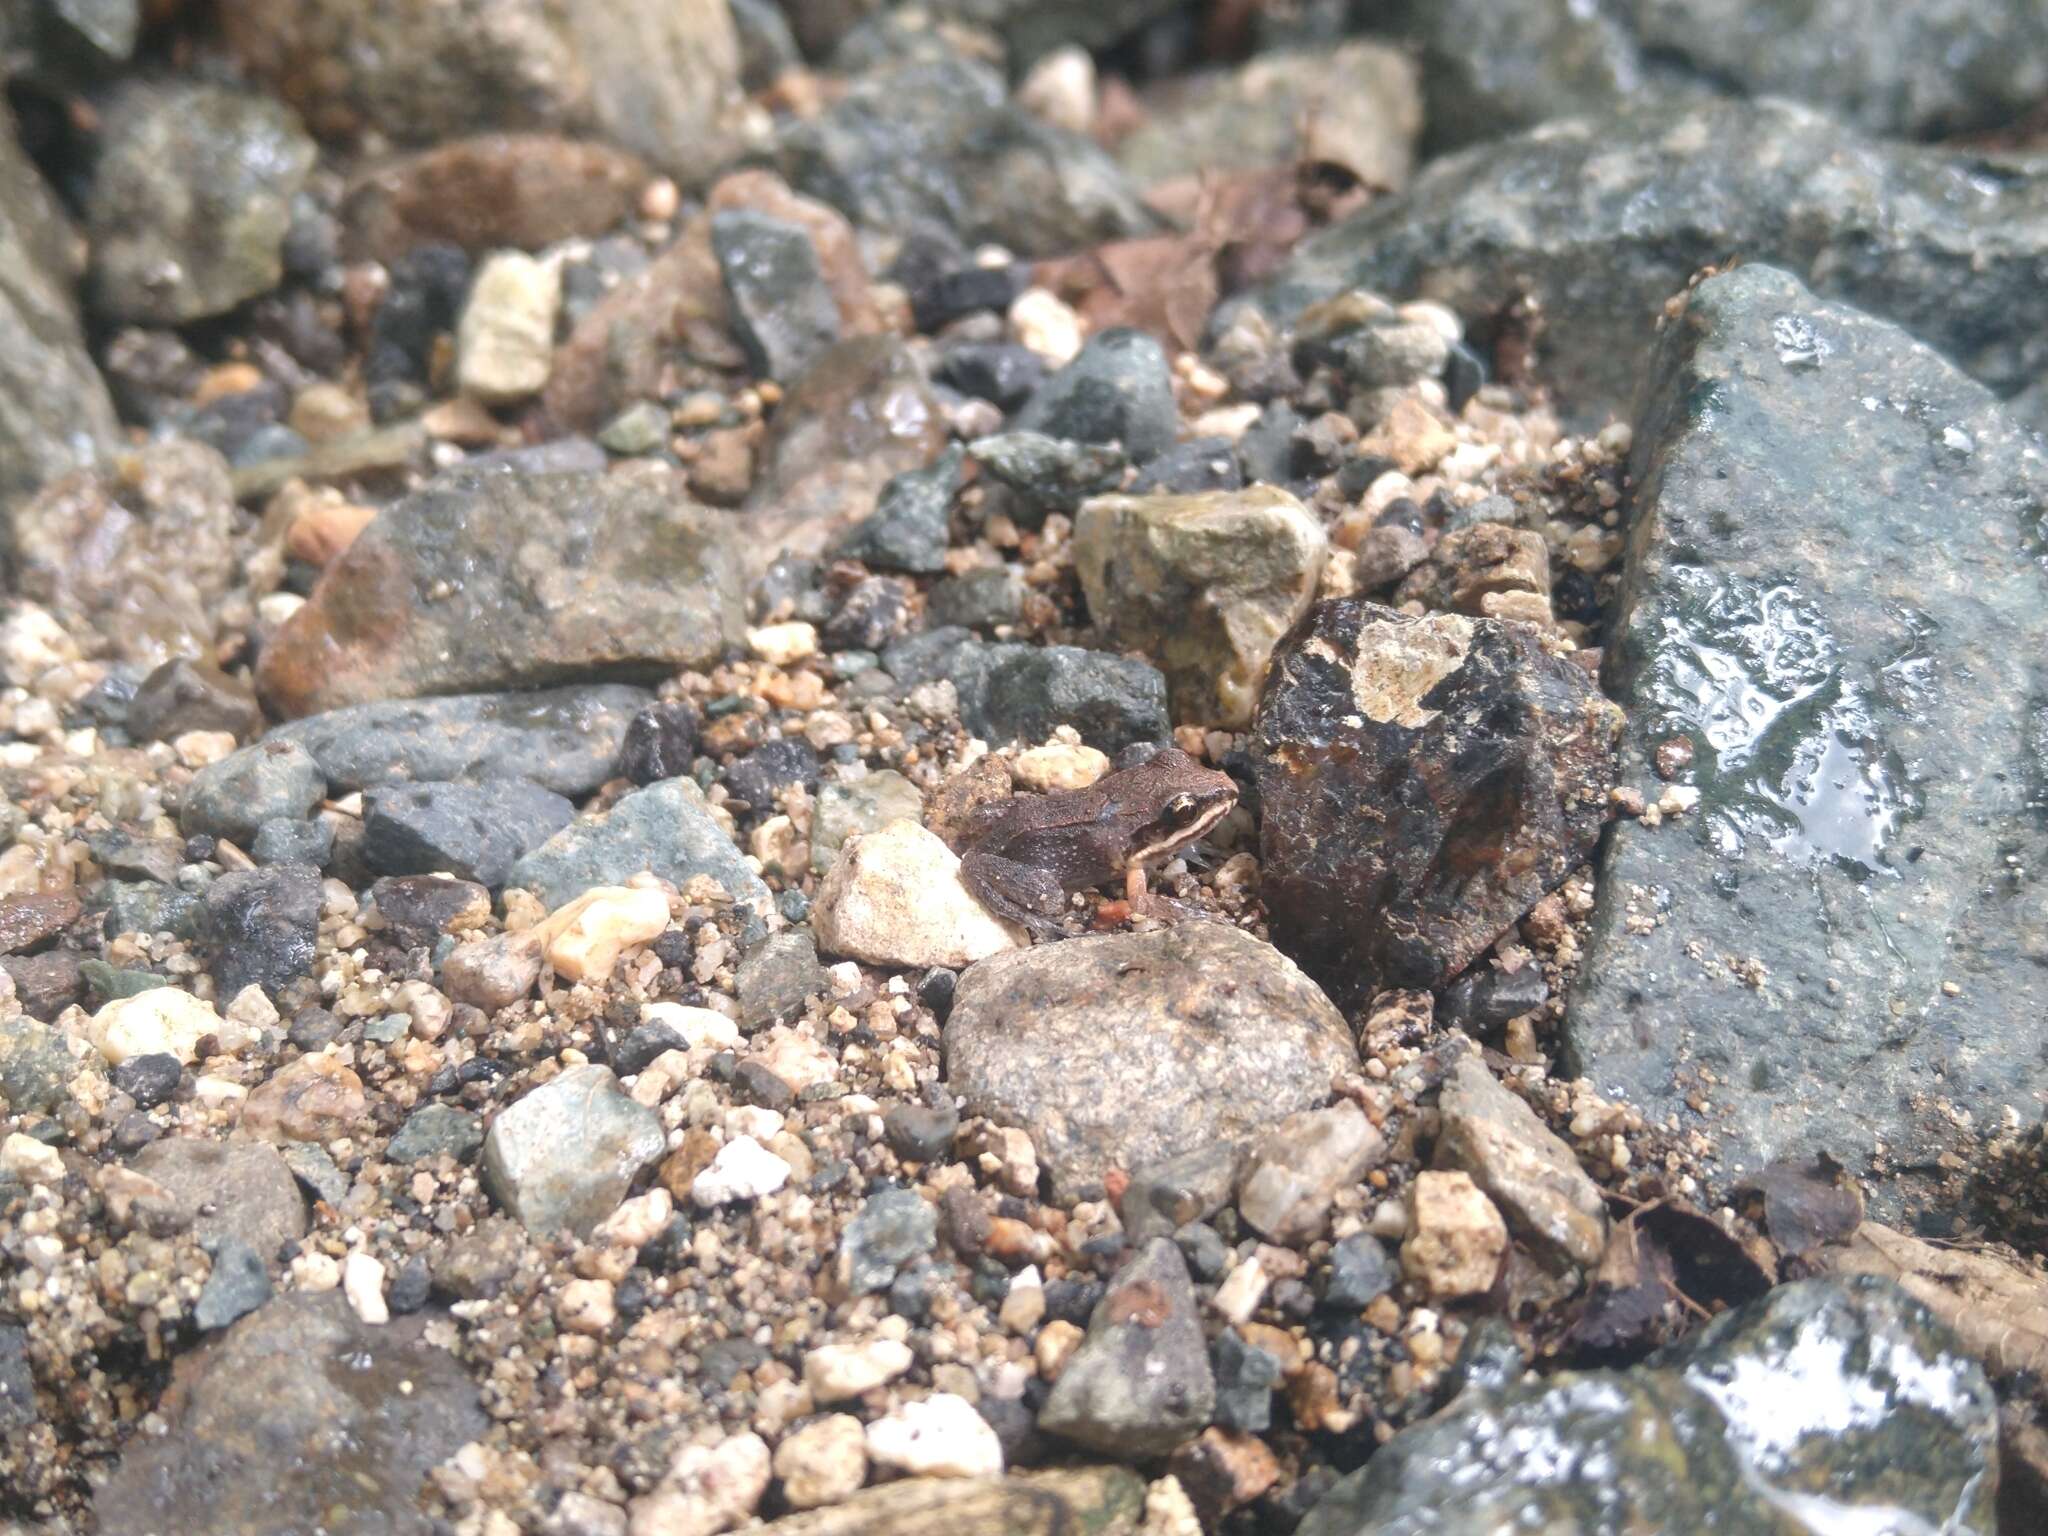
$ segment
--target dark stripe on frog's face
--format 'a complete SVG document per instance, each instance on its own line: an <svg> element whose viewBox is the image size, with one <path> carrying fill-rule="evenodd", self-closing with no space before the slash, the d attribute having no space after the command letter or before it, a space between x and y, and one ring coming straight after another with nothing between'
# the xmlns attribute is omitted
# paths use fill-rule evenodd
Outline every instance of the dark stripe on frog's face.
<svg viewBox="0 0 2048 1536"><path fill-rule="evenodd" d="M1126 856L1125 864L1144 864L1197 842L1234 808L1237 798L1234 786L1226 775L1215 774L1228 788L1219 787L1200 796L1188 791L1170 802L1159 820L1132 848ZM1189 803L1183 808L1174 803L1183 800Z"/></svg>

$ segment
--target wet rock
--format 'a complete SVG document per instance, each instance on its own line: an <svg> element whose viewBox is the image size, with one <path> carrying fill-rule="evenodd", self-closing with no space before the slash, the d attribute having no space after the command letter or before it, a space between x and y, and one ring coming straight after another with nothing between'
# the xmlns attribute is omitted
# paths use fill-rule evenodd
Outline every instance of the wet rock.
<svg viewBox="0 0 2048 1536"><path fill-rule="evenodd" d="M75 1056L67 1038L33 1016L0 1020L0 1094L18 1114L47 1114L69 1099L68 1084L76 1075L98 1061L82 1053Z"/></svg>
<svg viewBox="0 0 2048 1536"><path fill-rule="evenodd" d="M834 545L833 553L840 558L859 560L875 569L929 574L944 570L952 499L960 483L965 451L955 445L929 467L896 475L881 490L874 512L846 532Z"/></svg>
<svg viewBox="0 0 2048 1536"><path fill-rule="evenodd" d="M1215 1405L1215 1383L1187 1270L1178 1248L1169 1238L1155 1238L1117 1273L1091 1318L1087 1338L1062 1371L1039 1415L1039 1428L1105 1455L1136 1458L1163 1455L1207 1425Z"/></svg>
<svg viewBox="0 0 2048 1536"><path fill-rule="evenodd" d="M786 221L744 209L730 209L712 215L712 239L731 304L736 334L756 375L786 383L801 374L817 354L840 337L839 307L826 285L816 252L804 230Z"/></svg>
<svg viewBox="0 0 2048 1536"><path fill-rule="evenodd" d="M1597 693L1583 669L1546 652L1530 626L1441 614L1414 619L1370 603L1345 599L1322 603L1276 658L1257 726L1265 895L1278 941L1313 972L1338 982L1348 999L1388 986L1440 987L1476 958L1589 854L1605 819L1621 712Z"/></svg>
<svg viewBox="0 0 2048 1536"><path fill-rule="evenodd" d="M487 1423L473 1382L451 1354L424 1341L435 1314L423 1313L374 1328L359 1320L339 1293L281 1295L210 1343L181 1356L161 1407L168 1432L132 1440L93 1506L102 1529L132 1531L172 1529L195 1536L236 1536L254 1530L315 1529L341 1507L390 1536L427 1536L433 1525L415 1501L428 1471L484 1432ZM281 1481L275 1474L282 1458L294 1475Z"/></svg>
<svg viewBox="0 0 2048 1536"><path fill-rule="evenodd" d="M1020 621L1027 591L1021 572L1007 565L980 568L937 582L927 593L926 618L933 627L954 626L985 630Z"/></svg>
<svg viewBox="0 0 2048 1536"><path fill-rule="evenodd" d="M168 1191L174 1208L190 1223L194 1238L203 1243L238 1242L268 1261L284 1245L304 1235L308 1226L305 1204L290 1170L273 1146L247 1140L214 1141L167 1135L139 1151L128 1165Z"/></svg>
<svg viewBox="0 0 2048 1536"><path fill-rule="evenodd" d="M1698 268L1730 250L1804 274L1824 293L1896 322L2001 393L2016 391L2048 370L2048 330L2030 320L2042 299L2031 275L2048 233L2048 176L2019 163L2000 169L1995 191L1967 192L1981 162L1951 152L1867 141L1807 110L1784 102L1680 103L1631 107L1616 116L1564 121L1434 163L1401 198L1383 200L1302 244L1262 300L1285 316L1312 300L1355 286L1395 295L1424 291L1470 318L1491 316L1532 298L1547 316L1541 371L1573 413L1590 421L1629 403L1649 362L1653 324L1663 304Z"/></svg>
<svg viewBox="0 0 2048 1536"><path fill-rule="evenodd" d="M313 166L316 150L288 109L267 97L199 83L132 80L121 85L103 114L102 149L87 207L92 250L91 303L101 316L159 324L180 324L217 315L278 286L283 276L282 248L296 198Z"/></svg>
<svg viewBox="0 0 2048 1536"><path fill-rule="evenodd" d="M583 1238L618 1206L637 1173L667 1150L659 1117L627 1096L607 1069L588 1065L568 1069L497 1113L483 1142L482 1173L486 1191L531 1233L545 1236L564 1232Z"/></svg>
<svg viewBox="0 0 2048 1536"><path fill-rule="evenodd" d="M1549 987L1540 966L1528 963L1514 973L1491 967L1470 969L1445 992L1436 1009L1436 1017L1444 1023L1476 1033L1499 1030L1512 1019L1541 1007L1549 998Z"/></svg>
<svg viewBox="0 0 2048 1536"><path fill-rule="evenodd" d="M139 741L170 740L188 731L225 731L242 740L254 735L262 726L262 713L247 683L202 660L177 655L145 676L128 705L125 722L130 735Z"/></svg>
<svg viewBox="0 0 2048 1536"><path fill-rule="evenodd" d="M884 1140L899 1157L910 1162L933 1162L942 1158L952 1144L959 1127L959 1114L949 1105L899 1105L885 1113L883 1123Z"/></svg>
<svg viewBox="0 0 2048 1536"><path fill-rule="evenodd" d="M31 951L58 935L81 915L82 909L77 897L67 892L43 892L0 897L0 953L9 955Z"/></svg>
<svg viewBox="0 0 2048 1536"><path fill-rule="evenodd" d="M1169 734L1164 677L1149 664L1130 658L1074 647L967 641L938 652L925 676L943 676L955 685L963 725L992 744L1044 741L1058 725L1072 725L1087 744L1113 755L1132 743L1162 741ZM893 647L884 662L899 680L908 683L924 679L898 668L898 649Z"/></svg>
<svg viewBox="0 0 2048 1536"><path fill-rule="evenodd" d="M467 1161L483 1144L484 1132L476 1116L446 1104L427 1104L415 1110L393 1136L385 1154L392 1162L409 1163L447 1156L459 1162Z"/></svg>
<svg viewBox="0 0 2048 1536"><path fill-rule="evenodd" d="M937 1237L937 1212L915 1189L887 1189L871 1195L845 1230L835 1262L838 1277L848 1294L858 1296L885 1291L903 1267L935 1249Z"/></svg>
<svg viewBox="0 0 2048 1536"><path fill-rule="evenodd" d="M776 1536L955 1536L961 1532L1003 1532L1007 1536L1052 1536L1056 1532L1100 1532L1104 1535L1138 1528L1144 1508L1144 1481L1123 1468L1090 1467L992 1477L912 1477L863 1489L839 1504L783 1516L762 1528Z"/></svg>
<svg viewBox="0 0 2048 1536"><path fill-rule="evenodd" d="M1029 348L1016 343L982 342L953 345L942 355L934 373L938 381L973 399L986 400L1008 413L1022 406L1045 376L1045 361Z"/></svg>
<svg viewBox="0 0 2048 1536"><path fill-rule="evenodd" d="M1246 490L1194 496L1104 496L1085 503L1075 526L1075 561L1094 622L1111 645L1155 657L1166 677L1176 721L1239 728L1250 723L1273 649L1307 610L1315 594L1328 544L1320 522L1291 495L1277 487L1256 486Z"/></svg>
<svg viewBox="0 0 2048 1536"><path fill-rule="evenodd" d="M389 933L402 945L432 947L442 936L480 927L489 917L491 909L489 893L481 884L429 875L381 878L370 887L370 896Z"/></svg>
<svg viewBox="0 0 2048 1536"><path fill-rule="evenodd" d="M963 973L944 1033L948 1088L964 1100L965 1111L1028 1131L1060 1199L1086 1198L1112 1169L1137 1170L1216 1143L1247 1139L1289 1113L1323 1103L1334 1074L1355 1068L1355 1050L1341 1017L1317 989L1278 952L1231 927L1193 921L1154 933L1087 937L986 960Z"/></svg>
<svg viewBox="0 0 2048 1536"><path fill-rule="evenodd" d="M859 780L830 782L820 786L814 799L811 833L812 869L820 874L829 871L839 851L849 837L876 831L896 820L919 821L924 811L924 796L917 786L900 774L887 769L874 771Z"/></svg>
<svg viewBox="0 0 2048 1536"><path fill-rule="evenodd" d="M264 649L257 672L259 692L277 713L297 716L383 698L558 682L572 675L658 674L707 663L740 637L743 621L735 541L728 527L689 502L673 472L651 465L607 475L457 471L384 510L327 570L312 595Z"/></svg>
<svg viewBox="0 0 2048 1536"><path fill-rule="evenodd" d="M755 811L771 810L782 792L797 786L814 791L819 785L821 765L816 751L801 739L776 738L753 750L725 771L725 783L732 797Z"/></svg>
<svg viewBox="0 0 2048 1536"><path fill-rule="evenodd" d="M753 566L762 567L775 555L818 556L843 532L873 511L878 496L896 474L924 469L945 445L945 421L920 365L897 337L875 336L849 338L822 351L786 393L761 452L759 474L744 506Z"/></svg>
<svg viewBox="0 0 2048 1536"><path fill-rule="evenodd" d="M392 160L356 177L342 202L343 250L349 261L374 260L389 264L421 244L445 242L478 257L496 250L538 251L573 237L596 238L627 220L650 173L639 157L605 144L536 133L492 133L446 143Z"/></svg>
<svg viewBox="0 0 2048 1536"><path fill-rule="evenodd" d="M636 152L691 186L705 179L733 150L739 52L728 8L715 0L576 0L557 6L534 0L505 0L480 13L456 0L431 0L390 10L366 10L348 0L288 0L277 5L235 6L222 20L228 44L249 71L293 100L321 136L353 137L370 128L401 144L433 143L475 131L514 129L589 132Z"/></svg>
<svg viewBox="0 0 2048 1536"><path fill-rule="evenodd" d="M1386 1153L1386 1140L1356 1105L1345 1101L1329 1108L1293 1114L1259 1138L1247 1159L1237 1198L1240 1215L1258 1232L1277 1243L1298 1244L1323 1235L1333 1201L1347 1187L1356 1184Z"/></svg>
<svg viewBox="0 0 2048 1536"><path fill-rule="evenodd" d="M319 872L307 866L276 866L223 874L210 884L202 897L201 938L209 953L209 967L220 997L232 998L246 986L257 985L274 997L312 969L322 899Z"/></svg>
<svg viewBox="0 0 2048 1536"><path fill-rule="evenodd" d="M185 833L228 838L240 845L252 842L262 825L275 819L303 820L327 794L327 784L314 757L302 747L288 740L267 740L200 769L186 789L180 811L180 824Z"/></svg>
<svg viewBox="0 0 2048 1536"><path fill-rule="evenodd" d="M193 1324L203 1332L218 1331L260 1307L272 1297L272 1287L263 1257L247 1244L229 1237L215 1244L211 1267L193 1311Z"/></svg>
<svg viewBox="0 0 2048 1536"><path fill-rule="evenodd" d="M1131 483L1130 492L1135 496L1164 494L1193 495L1219 491L1236 491L1243 488L1244 478L1233 443L1226 437L1209 437L1178 443L1150 461Z"/></svg>
<svg viewBox="0 0 2048 1536"><path fill-rule="evenodd" d="M1179 427L1167 357L1158 340L1143 332L1118 326L1092 336L1077 357L1041 383L1014 422L1014 429L1082 443L1119 445L1132 461L1142 464L1171 447Z"/></svg>
<svg viewBox="0 0 2048 1536"><path fill-rule="evenodd" d="M1419 1173L1408 1189L1408 1234L1402 1246L1403 1272L1433 1300L1451 1300L1483 1294L1492 1289L1508 1247L1508 1233L1499 1212L1466 1172L1452 1171Z"/></svg>
<svg viewBox="0 0 2048 1536"><path fill-rule="evenodd" d="M1077 134L1045 124L1009 102L999 75L942 47L908 51L854 77L844 96L814 118L792 120L778 131L775 162L791 186L838 208L856 223L891 232L933 224L949 229L967 244L994 241L1025 257L1052 255L1154 230L1159 223L1108 156Z"/></svg>
<svg viewBox="0 0 2048 1536"><path fill-rule="evenodd" d="M972 265L945 271L921 283L912 295L912 316L919 332L936 335L952 322L970 315L988 312L1003 313L1031 286L1031 267L1023 262L997 265Z"/></svg>
<svg viewBox="0 0 2048 1536"><path fill-rule="evenodd" d="M264 823L259 829L249 851L257 864L265 866L297 864L319 869L325 868L332 856L336 836L334 822L324 818L301 821L279 818Z"/></svg>
<svg viewBox="0 0 2048 1536"><path fill-rule="evenodd" d="M53 481L14 512L11 530L14 587L19 595L42 605L92 655L154 668L174 655L207 655L213 652L218 611L237 575L241 521L224 460L200 444L172 440L118 458L105 472L82 471Z"/></svg>
<svg viewBox="0 0 2048 1536"><path fill-rule="evenodd" d="M1568 1053L1606 1091L1711 1142L1724 1187L1772 1162L1827 1154L1850 1166L1880 1213L1941 1200L1936 1164L1957 1144L1953 1114L1991 1124L2044 1089L2044 1067L2021 1023L2048 1002L2039 942L2044 902L2008 871L2048 858L2025 732L2039 690L2026 656L2043 597L2038 509L2048 498L2039 452L1982 389L1900 330L1808 293L1784 273L1748 267L1704 284L1668 331L1636 430L1636 502L1609 679L1630 710L1624 776L1657 797L1654 757L1666 741L1688 742L1697 810L1662 826L1619 824L1601 864L1602 900L1566 1020Z"/></svg>
<svg viewBox="0 0 2048 1536"><path fill-rule="evenodd" d="M714 878L737 903L766 906L767 889L710 813L693 781L671 778L624 795L608 812L573 823L516 862L506 884L533 889L550 908L560 906L592 887L618 885L644 869L682 888L696 875Z"/></svg>
<svg viewBox="0 0 2048 1536"><path fill-rule="evenodd" d="M1515 1522L1547 1529L1596 1528L1620 1507L1660 1529L1779 1528L1796 1508L1798 1523L1880 1521L1990 1532L1996 1405L1980 1370L1920 1305L1883 1280L1822 1279L1789 1284L1709 1325L1631 1372L1594 1371L1465 1392L1446 1411L1395 1436L1362 1470L1339 1483L1298 1527L1302 1536L1415 1536L1421 1532L1479 1533ZM1868 1406L1846 1418L1832 1406L1851 1402ZM1596 1461L1604 1470L1597 1479L1577 1471Z"/></svg>
<svg viewBox="0 0 2048 1536"><path fill-rule="evenodd" d="M1424 115L1415 64L1402 52L1378 43L1350 40L1331 49L1264 51L1236 69L1185 74L1146 92L1146 119L1115 146L1118 163L1139 182L1147 184L1232 170L1256 170L1302 162L1335 167L1375 190L1396 191L1407 181Z"/></svg>
<svg viewBox="0 0 2048 1536"><path fill-rule="evenodd" d="M461 393L490 405L511 405L539 393L546 384L552 363L555 328L561 301L560 266L517 252L497 252L481 264L465 303L456 330L456 384Z"/></svg>
<svg viewBox="0 0 2048 1536"><path fill-rule="evenodd" d="M150 1109L168 1100L176 1090L181 1079L182 1069L177 1057L168 1053L154 1053L129 1057L113 1069L109 1077L116 1089L129 1095L140 1109Z"/></svg>
<svg viewBox="0 0 2048 1536"><path fill-rule="evenodd" d="M850 837L819 887L813 910L813 922L821 950L880 965L959 967L1020 946L1022 932L988 912L961 882L959 859L937 835L912 820L897 820L877 831Z"/></svg>
<svg viewBox="0 0 2048 1536"><path fill-rule="evenodd" d="M1440 1098L1442 1125L1437 1154L1439 1164L1465 1171L1500 1210L1512 1228L1552 1262L1568 1262L1589 1270L1598 1263L1607 1239L1607 1217L1600 1189L1581 1168L1569 1145L1542 1123L1530 1106L1496 1081L1476 1052L1459 1057L1446 1075Z"/></svg>
<svg viewBox="0 0 2048 1536"><path fill-rule="evenodd" d="M611 777L625 751L632 721L649 706L650 694L633 686L606 684L498 694L472 694L363 704L332 710L279 726L266 743L289 742L307 751L337 793L411 781L446 780L483 783L499 778L527 780L572 799L586 796Z"/></svg>
<svg viewBox="0 0 2048 1536"><path fill-rule="evenodd" d="M750 1029L762 1029L800 1011L806 1000L824 988L824 977L813 935L807 928L792 928L771 935L742 959L735 976L741 1023Z"/></svg>
<svg viewBox="0 0 2048 1536"><path fill-rule="evenodd" d="M1032 431L1010 431L973 440L968 450L982 471L996 482L1016 493L1009 501L1010 516L1022 526L1039 527L1051 512L1073 513L1087 497L1117 489L1124 480L1129 461L1121 446L1081 443Z"/></svg>
<svg viewBox="0 0 2048 1536"><path fill-rule="evenodd" d="M373 872L391 875L445 873L492 888L500 887L516 861L574 820L575 806L563 797L524 780L499 778L478 786L433 782L388 786L372 793L365 801L361 858Z"/></svg>

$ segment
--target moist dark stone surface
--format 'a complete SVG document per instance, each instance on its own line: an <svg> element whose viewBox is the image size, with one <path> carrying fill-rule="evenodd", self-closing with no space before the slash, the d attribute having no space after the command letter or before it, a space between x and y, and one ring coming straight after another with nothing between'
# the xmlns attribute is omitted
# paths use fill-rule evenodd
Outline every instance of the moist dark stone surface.
<svg viewBox="0 0 2048 1536"><path fill-rule="evenodd" d="M1654 796L1653 754L1673 738L1690 743L1698 811L1665 827L1617 824L1601 861L1602 902L1567 1020L1571 1060L1601 1088L1712 1139L1724 1182L1776 1160L1828 1153L1863 1177L1879 1211L1911 1206L1959 1131L1951 1105L1988 1128L2010 1107L2028 1117L2048 1082L2033 1027L2048 999L2039 943L2047 910L2038 881L2013 875L2048 858L2048 839L2027 774L2027 720L2042 683L2033 654L2045 598L2039 521L2048 486L2040 451L1983 389L1894 327L1810 294L1791 276L1755 265L1704 283L1666 334L1637 428L1629 555L1608 678L1630 713L1623 774Z"/></svg>

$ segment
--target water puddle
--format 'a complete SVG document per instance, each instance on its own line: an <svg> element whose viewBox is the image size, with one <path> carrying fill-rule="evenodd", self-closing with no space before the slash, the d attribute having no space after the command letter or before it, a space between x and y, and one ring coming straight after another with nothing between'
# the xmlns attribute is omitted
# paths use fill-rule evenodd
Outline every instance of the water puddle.
<svg viewBox="0 0 2048 1536"><path fill-rule="evenodd" d="M1674 570L1674 612L1664 618L1653 661L1653 697L1662 717L1659 734L1682 733L1692 737L1705 834L1724 854L1737 859L1753 848L1766 848L1782 857L1830 861L1862 876L1889 873L1887 851L1902 822L1917 809L1902 766L1883 746L1876 720L1881 709L1911 709L1931 684L1925 630L1909 625L1910 643L1867 687L1849 677L1838 647L1816 607L1792 586L1718 579L1700 570Z"/></svg>

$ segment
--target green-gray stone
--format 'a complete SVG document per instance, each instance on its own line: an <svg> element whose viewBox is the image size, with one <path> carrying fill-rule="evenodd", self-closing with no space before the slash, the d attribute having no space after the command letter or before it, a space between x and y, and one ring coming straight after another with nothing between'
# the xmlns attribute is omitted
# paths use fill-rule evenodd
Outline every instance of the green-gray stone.
<svg viewBox="0 0 2048 1536"><path fill-rule="evenodd" d="M97 1059L96 1055L75 1058L67 1047L63 1035L25 1014L0 1022L0 1097L15 1114L48 1114L69 1098L68 1083Z"/></svg>
<svg viewBox="0 0 2048 1536"><path fill-rule="evenodd" d="M821 785L814 803L811 835L812 869L819 874L829 869L847 838L877 829L897 819L920 820L924 811L923 793L911 781L893 770L882 769L850 782L831 781Z"/></svg>
<svg viewBox="0 0 2048 1536"><path fill-rule="evenodd" d="M482 1174L485 1190L532 1234L543 1236L565 1233L584 1238L620 1204L638 1171L662 1155L667 1145L660 1117L625 1094L607 1068L587 1064L567 1070L497 1113L483 1141Z"/></svg>
<svg viewBox="0 0 2048 1536"><path fill-rule="evenodd" d="M1831 1154L1862 1178L1873 1207L1889 1217L1939 1199L1937 1159L1967 1141L1953 1110L1989 1131L2010 1111L2032 1120L2048 1087L2037 1022L2048 1012L2048 826L2039 813L2043 766L2028 730L2039 700L2038 643L2045 598L2040 515L2048 500L2048 463L1987 392L1901 330L1810 294L1783 272L1750 265L1703 283L1666 331L1635 433L1632 524L1619 621L1609 640L1608 684L1628 711L1623 777L1656 797L1655 749L1678 737L1690 746L1698 809L1659 827L1620 821L1605 842L1601 898L1566 1022L1571 1068L1659 1123L1708 1138L1718 1189L1774 1160Z"/></svg>
<svg viewBox="0 0 2048 1536"><path fill-rule="evenodd" d="M1630 1531L1715 1532L1720 1536L1784 1536L1788 1532L1908 1531L1993 1536L1998 1407L1983 1372L1921 1305L1887 1281L1860 1277L1800 1281L1727 1315L1633 1371L1568 1372L1499 1389L1473 1387L1437 1416L1400 1433L1321 1501L1298 1528L1301 1536L1485 1536L1505 1530L1544 1536Z"/></svg>
<svg viewBox="0 0 2048 1536"><path fill-rule="evenodd" d="M612 419L597 435L597 442L609 452L623 456L636 456L655 453L667 445L671 424L670 412L657 402L643 400L629 406Z"/></svg>
<svg viewBox="0 0 2048 1536"><path fill-rule="evenodd" d="M423 1106L413 1112L392 1138L387 1149L387 1157L394 1162L409 1163L444 1155L464 1161L483 1144L484 1133L476 1116L449 1105L436 1103Z"/></svg>
<svg viewBox="0 0 2048 1536"><path fill-rule="evenodd" d="M814 934L806 925L771 934L743 957L735 975L742 1027L751 1030L761 1029L801 1011L807 1000L824 988L824 972L819 962Z"/></svg>
<svg viewBox="0 0 2048 1536"><path fill-rule="evenodd" d="M80 963L80 975L93 994L103 1002L118 1000L170 984L167 978L152 972L118 968L98 959L86 959ZM181 891L169 891L169 896L186 898L196 916L198 900ZM128 887L132 891L149 891L147 884ZM116 927L114 932L135 931L155 931Z"/></svg>
<svg viewBox="0 0 2048 1536"><path fill-rule="evenodd" d="M715 879L735 902L765 914L769 897L766 887L710 813L693 780L669 778L624 795L607 813L573 823L515 862L506 884L534 889L551 909L598 885L616 885L637 872L650 871L680 887L699 873Z"/></svg>

